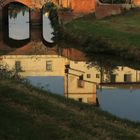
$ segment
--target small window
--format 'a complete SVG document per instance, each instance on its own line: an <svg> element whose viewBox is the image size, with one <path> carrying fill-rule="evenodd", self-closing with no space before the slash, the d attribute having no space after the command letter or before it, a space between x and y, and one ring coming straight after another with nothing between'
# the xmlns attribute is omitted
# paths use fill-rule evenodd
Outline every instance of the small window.
<svg viewBox="0 0 140 140"><path fill-rule="evenodd" d="M78 64L78 61L74 61L75 64Z"/></svg>
<svg viewBox="0 0 140 140"><path fill-rule="evenodd" d="M87 74L87 78L91 78L91 74Z"/></svg>
<svg viewBox="0 0 140 140"><path fill-rule="evenodd" d="M110 77L110 81L111 83L115 83L116 81L116 74L111 74Z"/></svg>
<svg viewBox="0 0 140 140"><path fill-rule="evenodd" d="M100 74L96 74L96 78L100 78Z"/></svg>
<svg viewBox="0 0 140 140"><path fill-rule="evenodd" d="M15 68L16 72L21 72L21 62L20 61L16 61L15 64Z"/></svg>
<svg viewBox="0 0 140 140"><path fill-rule="evenodd" d="M82 98L78 98L78 101L81 102L84 100Z"/></svg>
<svg viewBox="0 0 140 140"><path fill-rule="evenodd" d="M124 82L132 82L132 75L130 74L124 74Z"/></svg>
<svg viewBox="0 0 140 140"><path fill-rule="evenodd" d="M52 71L52 61L46 61L46 70L48 71Z"/></svg>
<svg viewBox="0 0 140 140"><path fill-rule="evenodd" d="M84 88L84 81L79 79L77 81L77 86L80 88Z"/></svg>

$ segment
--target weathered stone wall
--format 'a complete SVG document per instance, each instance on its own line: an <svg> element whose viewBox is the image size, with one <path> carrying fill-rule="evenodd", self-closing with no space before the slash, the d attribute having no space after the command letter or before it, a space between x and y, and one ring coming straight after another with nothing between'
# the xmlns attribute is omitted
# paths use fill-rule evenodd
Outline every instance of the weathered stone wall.
<svg viewBox="0 0 140 140"><path fill-rule="evenodd" d="M96 18L100 19L108 16L120 14L121 13L122 5L120 4L97 4L95 13L96 17Z"/></svg>

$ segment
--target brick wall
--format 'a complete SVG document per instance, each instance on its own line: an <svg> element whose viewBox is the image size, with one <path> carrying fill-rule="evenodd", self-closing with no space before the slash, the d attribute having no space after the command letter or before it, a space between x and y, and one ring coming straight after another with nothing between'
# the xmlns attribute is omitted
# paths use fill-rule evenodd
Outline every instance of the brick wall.
<svg viewBox="0 0 140 140"><path fill-rule="evenodd" d="M77 13L77 12L80 13L89 13L95 11L95 6L96 0L61 0L61 5L64 7L68 7L73 9L73 11Z"/></svg>
<svg viewBox="0 0 140 140"><path fill-rule="evenodd" d="M83 13L88 13L95 12L95 6L96 0L71 0L71 6L74 11L74 12Z"/></svg>
<svg viewBox="0 0 140 140"><path fill-rule="evenodd" d="M95 11L95 6L96 0L61 0L61 3L59 2L63 7L71 7L74 11L75 12L83 13L87 13ZM46 0L5 0L4 5L8 4L9 3L15 1L16 3L16 1L24 4L28 6L28 7L32 7L32 8L36 7L38 8L42 8L42 6L48 1ZM53 3L56 3L56 0L51 0L55 2Z"/></svg>
<svg viewBox="0 0 140 140"><path fill-rule="evenodd" d="M96 18L100 19L108 16L120 14L121 12L122 6L118 4L98 4L96 7L96 11L95 12Z"/></svg>

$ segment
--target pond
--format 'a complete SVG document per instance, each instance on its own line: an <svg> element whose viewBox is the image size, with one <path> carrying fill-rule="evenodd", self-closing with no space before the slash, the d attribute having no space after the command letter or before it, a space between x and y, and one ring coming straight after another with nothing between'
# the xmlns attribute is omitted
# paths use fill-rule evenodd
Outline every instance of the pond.
<svg viewBox="0 0 140 140"><path fill-rule="evenodd" d="M8 5L8 36L2 32L2 26L0 32L0 48L1 60L3 59L9 66L9 67L14 69L29 80L31 84L38 87L51 92L74 99L81 102L90 103L95 103L96 99L96 85L97 87L97 96L100 106L100 108L111 113L116 116L134 121L140 121L140 108L139 110L140 102L140 63L129 60L125 60L122 58L113 58L106 55L100 54L96 54L92 53L92 57L89 58L84 56L87 56L88 52L83 52L78 49L74 48L70 44L58 42L49 48L49 44L53 44L55 42L56 28L53 23L50 17L50 11L45 7L42 13L42 28L38 25L34 26L30 24L30 9L20 4L20 6L15 4ZM10 43L4 42L5 38L9 38L13 40L12 42L10 39ZM30 39L30 41L24 43L18 42L20 40L25 41L23 40ZM57 19L56 15L54 13L54 17ZM46 43L43 43L45 39Z"/></svg>

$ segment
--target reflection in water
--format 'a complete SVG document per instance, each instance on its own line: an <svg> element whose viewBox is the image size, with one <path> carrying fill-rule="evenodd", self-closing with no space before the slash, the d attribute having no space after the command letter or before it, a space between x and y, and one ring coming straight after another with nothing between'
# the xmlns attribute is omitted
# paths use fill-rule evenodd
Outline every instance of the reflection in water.
<svg viewBox="0 0 140 140"><path fill-rule="evenodd" d="M19 4L15 3L17 4L10 4L8 8L8 12L9 28L9 38L17 40L24 40L29 38L30 36L30 31L29 27L30 29L29 20L29 9L23 5Z"/></svg>
<svg viewBox="0 0 140 140"><path fill-rule="evenodd" d="M128 119L134 121L139 121L140 123L140 108L139 110L140 102L140 89L136 89L138 88L131 90L132 89L116 88L103 88L102 91L98 90L97 93L98 98L100 103L100 107L104 110L109 112L113 114L122 118Z"/></svg>
<svg viewBox="0 0 140 140"><path fill-rule="evenodd" d="M35 76L33 77L32 75L31 77L27 77L27 78L31 83L31 84L44 90L50 91L50 92L58 94L63 96L64 94L64 77L62 76Z"/></svg>
<svg viewBox="0 0 140 140"><path fill-rule="evenodd" d="M123 82L127 83L132 82L140 82L140 74L138 70L140 69L140 65L139 60L129 59L123 58L123 56L121 57L119 57L117 52L111 51L113 52L108 52L104 53L100 50L96 48L92 48L93 47L89 48L85 48L82 50L85 54L87 58L87 62L89 65L89 67L94 67L97 69L98 69L100 76L100 83L119 83ZM131 68L134 69L136 70L131 70ZM118 54L121 55L121 53ZM129 57L131 57L130 54ZM121 79L120 77L121 75Z"/></svg>
<svg viewBox="0 0 140 140"><path fill-rule="evenodd" d="M105 84L102 86L112 86L112 83L115 88L107 89L97 90L97 94L101 108L123 118L126 118L137 121L140 121L140 112L138 106L140 105L139 98L139 94L140 71L140 67L139 63L134 64L134 61L129 61L114 56L112 60L112 55L107 55L100 53L95 53L90 50L86 51L86 55L79 51L71 48L67 49L63 49L68 45L64 44L59 46L61 48L47 48L42 42L40 35L42 31L39 27L32 30L32 38L30 43L20 48L16 49L9 49L0 39L0 53L2 50L2 46L7 52L5 56L1 55L1 60L9 65L10 69L11 67L22 71L18 72L23 76L29 78L33 85L37 85L44 89L46 89L59 94L68 94L68 97L73 98L77 100L89 103L93 103L95 98L96 97L94 93L96 93L95 84L96 82L98 86L101 82ZM55 40L52 39L54 34L50 34L54 31L51 27L54 27L50 19L49 12L45 10L43 17L44 22L43 23L43 35L45 40L51 43ZM13 22L19 20L23 21L24 17L28 18L28 9L23 12L19 10L14 14L9 14L9 20L14 28ZM65 65L70 64L68 76L68 89L66 89L66 80ZM22 36L22 39L30 36L27 35L26 37ZM20 36L12 35L14 38ZM21 24L19 21L15 24ZM137 86L135 89L134 82ZM50 37L45 39L45 36ZM24 20L27 22L29 20ZM49 29L46 27L48 25ZM11 28L12 33L14 33ZM26 22L26 26L28 25ZM81 75L83 76L81 79Z"/></svg>

